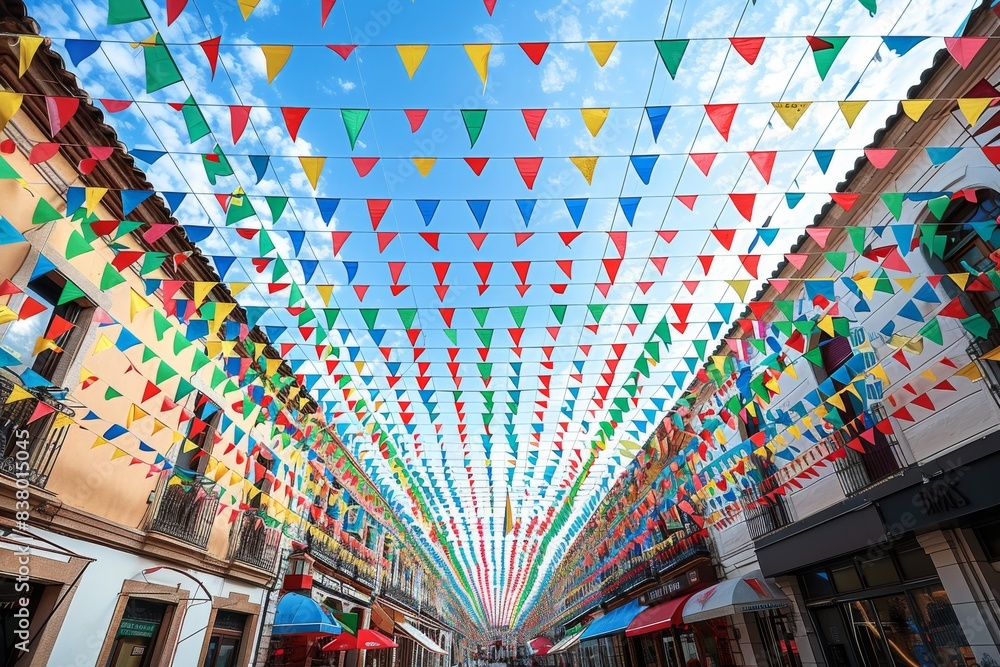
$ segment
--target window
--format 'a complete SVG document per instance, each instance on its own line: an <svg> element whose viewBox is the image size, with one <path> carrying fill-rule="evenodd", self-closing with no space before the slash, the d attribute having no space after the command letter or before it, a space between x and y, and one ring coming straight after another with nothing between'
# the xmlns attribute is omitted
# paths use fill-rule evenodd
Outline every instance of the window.
<svg viewBox="0 0 1000 667"><path fill-rule="evenodd" d="M199 473L203 473L207 466L214 439L222 414L221 410L204 394L199 392L196 399L194 416L189 421L189 429L186 441L182 442L175 464L178 468Z"/></svg>
<svg viewBox="0 0 1000 667"><path fill-rule="evenodd" d="M1000 560L1000 519L976 528L975 532L984 550L986 557L989 561L994 563Z"/></svg>
<svg viewBox="0 0 1000 667"><path fill-rule="evenodd" d="M28 368L50 384L56 385L61 383L65 375L65 370L59 368L59 363L65 354L69 359L75 354L82 338L81 325L85 324L84 312L94 305L82 297L59 304L66 282L65 278L53 271L32 279L24 289L25 295L21 308L29 307L37 311L36 315L12 322L2 339L2 345L7 351L16 355ZM39 346L39 338L53 341L48 347Z"/></svg>
<svg viewBox="0 0 1000 667"><path fill-rule="evenodd" d="M217 612L203 667L236 667L239 661L243 636L249 615L225 610L221 610Z"/></svg>
<svg viewBox="0 0 1000 667"><path fill-rule="evenodd" d="M161 632L161 628L168 624L171 606L161 602L136 598L129 598L116 633L108 667L150 667L154 661L154 655Z"/></svg>

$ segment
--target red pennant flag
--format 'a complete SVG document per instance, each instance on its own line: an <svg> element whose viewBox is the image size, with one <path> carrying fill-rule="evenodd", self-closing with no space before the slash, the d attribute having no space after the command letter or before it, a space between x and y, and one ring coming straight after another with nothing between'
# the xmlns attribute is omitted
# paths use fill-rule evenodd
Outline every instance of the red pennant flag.
<svg viewBox="0 0 1000 667"><path fill-rule="evenodd" d="M897 153L897 149L889 148L865 148L864 151L866 157L876 169L885 169Z"/></svg>
<svg viewBox="0 0 1000 667"><path fill-rule="evenodd" d="M760 259L760 255L754 255L740 255L740 260L743 266L754 279L758 278L758 267Z"/></svg>
<svg viewBox="0 0 1000 667"><path fill-rule="evenodd" d="M391 202L389 199L367 199L367 205L373 228L376 231Z"/></svg>
<svg viewBox="0 0 1000 667"><path fill-rule="evenodd" d="M492 270L493 264L492 262L474 262L474 266L480 278L481 283L485 284L488 283L489 277Z"/></svg>
<svg viewBox="0 0 1000 667"><path fill-rule="evenodd" d="M188 0L166 0L167 20L167 25L169 26L178 18L185 8Z"/></svg>
<svg viewBox="0 0 1000 667"><path fill-rule="evenodd" d="M30 424L39 419L53 413L55 409L42 401L38 401L33 411L28 420L29 425Z"/></svg>
<svg viewBox="0 0 1000 667"><path fill-rule="evenodd" d="M832 228L809 227L805 230L809 236L814 239L821 248L825 248L829 237L833 230Z"/></svg>
<svg viewBox="0 0 1000 667"><path fill-rule="evenodd" d="M690 158L704 175L708 176L711 168L718 154L716 153L692 153L688 155Z"/></svg>
<svg viewBox="0 0 1000 667"><path fill-rule="evenodd" d="M419 234L424 241L433 249L436 251L439 250L439 238L440 234L436 232L420 232Z"/></svg>
<svg viewBox="0 0 1000 667"><path fill-rule="evenodd" d="M58 153L60 145L54 142L41 142L33 146L29 154L29 164L36 165L46 161L52 158Z"/></svg>
<svg viewBox="0 0 1000 667"><path fill-rule="evenodd" d="M537 139L537 133L546 113L546 109L522 109L522 114L529 132L533 139Z"/></svg>
<svg viewBox="0 0 1000 667"><path fill-rule="evenodd" d="M404 111L410 126L411 133L416 133L422 125L427 115L428 111L427 109L409 109Z"/></svg>
<svg viewBox="0 0 1000 667"><path fill-rule="evenodd" d="M199 45L205 54L210 66L212 74L212 78L214 78L216 71L221 40L221 36L217 36L200 42Z"/></svg>
<svg viewBox="0 0 1000 667"><path fill-rule="evenodd" d="M321 0L321 27L325 27L325 23L326 23L331 12L337 0Z"/></svg>
<svg viewBox="0 0 1000 667"><path fill-rule="evenodd" d="M755 203L756 194L753 193L745 194L732 193L728 196L743 218L750 222L752 219L753 208Z"/></svg>
<svg viewBox="0 0 1000 667"><path fill-rule="evenodd" d="M969 316L959 297L956 297L938 313L941 316L952 318L963 319Z"/></svg>
<svg viewBox="0 0 1000 667"><path fill-rule="evenodd" d="M477 250L480 250L482 245L487 237L487 233L478 232L474 233L469 232L468 236Z"/></svg>
<svg viewBox="0 0 1000 667"><path fill-rule="evenodd" d="M729 39L734 49L748 64L754 65L764 42L765 37L731 37Z"/></svg>
<svg viewBox="0 0 1000 667"><path fill-rule="evenodd" d="M379 161L379 157L351 157L352 161L360 177L364 177L368 175Z"/></svg>
<svg viewBox="0 0 1000 667"><path fill-rule="evenodd" d="M309 109L305 107L281 107L281 114L284 119L286 127L293 142L297 140L298 131Z"/></svg>
<svg viewBox="0 0 1000 667"><path fill-rule="evenodd" d="M531 157L529 158L514 158L515 163L519 173L528 189L532 189L542 163L543 158L539 157Z"/></svg>
<svg viewBox="0 0 1000 667"><path fill-rule="evenodd" d="M489 159L489 158L470 157L465 159L465 161L477 176L481 175Z"/></svg>
<svg viewBox="0 0 1000 667"><path fill-rule="evenodd" d="M547 50L549 43L545 42L537 42L535 43L520 43L519 45L524 52L535 65L539 65Z"/></svg>
<svg viewBox="0 0 1000 667"><path fill-rule="evenodd" d="M714 255L699 255L698 259L702 266L703 272L707 275L709 273L715 257Z"/></svg>
<svg viewBox="0 0 1000 667"><path fill-rule="evenodd" d="M357 45L340 45L328 44L326 47L338 54L345 62L350 55L357 47Z"/></svg>
<svg viewBox="0 0 1000 667"><path fill-rule="evenodd" d="M831 193L831 199L845 209L845 211L850 211L860 195L859 193Z"/></svg>
<svg viewBox="0 0 1000 667"><path fill-rule="evenodd" d="M718 242L727 250L731 250L737 229L712 229L711 232Z"/></svg>
<svg viewBox="0 0 1000 667"><path fill-rule="evenodd" d="M514 261L516 262L511 262L512 266L517 274L522 284L526 283L528 272L530 265L530 261Z"/></svg>
<svg viewBox="0 0 1000 667"><path fill-rule="evenodd" d="M569 279L572 279L572 266L573 260L556 260L557 265Z"/></svg>
<svg viewBox="0 0 1000 667"><path fill-rule="evenodd" d="M497 0L483 0L486 9L489 15L492 17L495 7Z"/></svg>
<svg viewBox="0 0 1000 667"><path fill-rule="evenodd" d="M405 266L405 262L395 261L393 262L388 262L388 266L390 271L390 275L394 284L398 283L401 276L402 271Z"/></svg>
<svg viewBox="0 0 1000 667"><path fill-rule="evenodd" d="M396 232L377 232L377 239L380 253L384 251L392 241L399 234Z"/></svg>
<svg viewBox="0 0 1000 667"><path fill-rule="evenodd" d="M666 265L668 258L666 257L650 257L650 261L656 268L659 274L662 275Z"/></svg>
<svg viewBox="0 0 1000 667"><path fill-rule="evenodd" d="M573 231L567 231L565 232L559 232L558 234L560 238L567 247L577 238L581 235L581 232Z"/></svg>
<svg viewBox="0 0 1000 667"><path fill-rule="evenodd" d="M525 242L533 236L533 232L515 232L515 242L517 247L519 247Z"/></svg>
<svg viewBox="0 0 1000 667"><path fill-rule="evenodd" d="M71 97L47 97L45 98L50 129L50 137L54 137L71 120L78 110L80 101L79 98Z"/></svg>
<svg viewBox="0 0 1000 667"><path fill-rule="evenodd" d="M748 153L751 161L757 169L765 181L765 183L770 183L773 168L777 153L774 151L752 151Z"/></svg>
<svg viewBox="0 0 1000 667"><path fill-rule="evenodd" d="M693 211L697 199L697 195L677 195L676 198L679 201L686 207L690 210Z"/></svg>
<svg viewBox="0 0 1000 667"><path fill-rule="evenodd" d="M123 111L131 106L133 102L132 100L118 100L101 98L100 101L108 113L114 114Z"/></svg>
<svg viewBox="0 0 1000 667"><path fill-rule="evenodd" d="M238 143L248 123L251 107L247 106L230 106L229 108L231 119L231 131L234 144Z"/></svg>
<svg viewBox="0 0 1000 667"><path fill-rule="evenodd" d="M715 104L705 105L705 109L709 119L718 131L725 141L729 140L730 131L738 105L734 103L730 104Z"/></svg>
<svg viewBox="0 0 1000 667"><path fill-rule="evenodd" d="M624 258L627 245L627 240L628 232L624 231L607 232L620 257L618 258Z"/></svg>
<svg viewBox="0 0 1000 667"><path fill-rule="evenodd" d="M949 52L962 69L967 69L980 50L987 42L989 38L983 37L946 37L944 40L946 47Z"/></svg>

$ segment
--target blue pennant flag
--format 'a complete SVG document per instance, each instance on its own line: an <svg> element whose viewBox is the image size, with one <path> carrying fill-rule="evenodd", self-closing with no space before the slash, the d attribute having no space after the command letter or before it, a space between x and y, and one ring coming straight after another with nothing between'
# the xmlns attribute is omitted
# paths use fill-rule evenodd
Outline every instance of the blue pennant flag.
<svg viewBox="0 0 1000 667"><path fill-rule="evenodd" d="M833 150L814 150L813 153L816 160L823 174L826 174L828 170L835 151Z"/></svg>
<svg viewBox="0 0 1000 667"><path fill-rule="evenodd" d="M480 229L483 227L486 214L490 204L490 200L467 200L468 205L476 220Z"/></svg>
<svg viewBox="0 0 1000 667"><path fill-rule="evenodd" d="M339 205L340 201L339 199L316 199L316 201L321 217L325 224L329 225Z"/></svg>
<svg viewBox="0 0 1000 667"><path fill-rule="evenodd" d="M800 203L804 196L804 193L797 193L787 192L785 195L787 205L789 209L793 209Z"/></svg>
<svg viewBox="0 0 1000 667"><path fill-rule="evenodd" d="M303 230L288 230L287 234L295 252L296 258L301 251L304 240L305 234Z"/></svg>
<svg viewBox="0 0 1000 667"><path fill-rule="evenodd" d="M516 200L516 203L526 227L528 226L537 200Z"/></svg>
<svg viewBox="0 0 1000 667"><path fill-rule="evenodd" d="M659 155L644 155L640 156L634 155L630 157L630 161L634 169L641 180L645 185L649 185L652 172L655 165L658 159Z"/></svg>
<svg viewBox="0 0 1000 667"><path fill-rule="evenodd" d="M210 226L192 225L182 225L183 228L188 238L191 242L196 243L206 240L215 231L215 227Z"/></svg>
<svg viewBox="0 0 1000 667"><path fill-rule="evenodd" d="M269 157L266 155L252 155L248 157L256 176L256 183L259 184L266 174L269 164Z"/></svg>
<svg viewBox="0 0 1000 667"><path fill-rule="evenodd" d="M101 47L101 42L97 40L79 39L65 39L65 48L74 66L77 66L84 60L95 53Z"/></svg>
<svg viewBox="0 0 1000 667"><path fill-rule="evenodd" d="M654 141L657 141L665 120L670 110L670 106L659 106L657 107L647 107L646 111L653 135Z"/></svg>
<svg viewBox="0 0 1000 667"><path fill-rule="evenodd" d="M151 165L164 156L166 152L150 149L131 149L128 153L136 159L146 163L146 164Z"/></svg>
<svg viewBox="0 0 1000 667"><path fill-rule="evenodd" d="M883 36L882 39L888 49L897 55L901 56L905 55L913 48L928 38L925 36Z"/></svg>
<svg viewBox="0 0 1000 667"><path fill-rule="evenodd" d="M576 227L579 228L586 207L589 200L585 198L575 198L573 199L565 199L564 202L569 213Z"/></svg>
<svg viewBox="0 0 1000 667"><path fill-rule="evenodd" d="M351 262L344 262L344 266L347 273L348 280L348 284L351 284L357 273L358 269L358 262L355 261Z"/></svg>
<svg viewBox="0 0 1000 667"><path fill-rule="evenodd" d="M225 279L226 275L234 262L235 262L235 257L229 256L212 256L216 269L219 274L220 278Z"/></svg>
<svg viewBox="0 0 1000 667"><path fill-rule="evenodd" d="M425 224L425 226L429 226L435 214L440 202L439 200L416 200L417 206Z"/></svg>
<svg viewBox="0 0 1000 667"><path fill-rule="evenodd" d="M637 197L630 197L628 198L620 198L619 201L620 206L630 226L633 225L637 208L641 198Z"/></svg>
<svg viewBox="0 0 1000 667"><path fill-rule="evenodd" d="M307 283L311 282L313 276L318 266L318 261L314 260L300 260L300 265L303 271L304 281Z"/></svg>
<svg viewBox="0 0 1000 667"><path fill-rule="evenodd" d="M161 194L164 198L170 211L175 213L181 205L186 197L186 193L182 192L161 192Z"/></svg>
<svg viewBox="0 0 1000 667"><path fill-rule="evenodd" d="M123 212L126 216L133 212L136 208L155 193L151 190L122 190L121 193Z"/></svg>

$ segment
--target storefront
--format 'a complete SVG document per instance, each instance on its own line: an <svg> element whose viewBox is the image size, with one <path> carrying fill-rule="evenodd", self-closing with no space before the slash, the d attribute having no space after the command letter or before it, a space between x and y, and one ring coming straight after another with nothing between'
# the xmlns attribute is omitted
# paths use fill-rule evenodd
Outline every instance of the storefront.
<svg viewBox="0 0 1000 667"><path fill-rule="evenodd" d="M971 667L977 661L931 559L914 538L908 538L895 544L860 552L814 567L799 574L807 608L816 628L827 663L832 667L862 667L866 665L903 664L924 667Z"/></svg>
<svg viewBox="0 0 1000 667"><path fill-rule="evenodd" d="M686 602L694 592L717 581L710 564L689 570L642 594L639 599L640 603L648 606L635 617L626 630L633 657L637 664L653 667L683 667L694 661L706 665L707 647L712 644L698 639L693 627L683 622L681 612Z"/></svg>
<svg viewBox="0 0 1000 667"><path fill-rule="evenodd" d="M306 664L319 665L336 664L340 654L322 651L324 646L341 634L342 627L329 610L311 598L294 592L284 593L277 605L272 630L268 664L274 667L291 666Z"/></svg>
<svg viewBox="0 0 1000 667"><path fill-rule="evenodd" d="M581 664L597 667L640 667L632 662L625 635L626 628L643 609L638 600L632 600L624 605L610 611L604 616L595 620L582 632L579 646Z"/></svg>

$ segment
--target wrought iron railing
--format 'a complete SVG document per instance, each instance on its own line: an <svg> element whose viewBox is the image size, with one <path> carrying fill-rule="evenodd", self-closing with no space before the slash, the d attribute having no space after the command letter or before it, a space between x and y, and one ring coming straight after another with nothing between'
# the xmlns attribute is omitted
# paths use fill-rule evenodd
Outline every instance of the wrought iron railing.
<svg viewBox="0 0 1000 667"><path fill-rule="evenodd" d="M746 524L752 540L756 539L792 523L791 515L784 496L777 493L780 485L775 476L769 476L759 483L742 490L740 495Z"/></svg>
<svg viewBox="0 0 1000 667"><path fill-rule="evenodd" d="M904 467L904 459L899 443L889 426L887 430L883 424L890 424L881 406L875 405L865 414L856 427L842 429L835 434L836 441L845 448L846 456L835 462L834 467L845 496L850 497L899 472ZM860 431L866 431L872 427L871 443L859 435ZM854 443L853 447L847 443Z"/></svg>
<svg viewBox="0 0 1000 667"><path fill-rule="evenodd" d="M975 362L982 376L983 381L995 401L1000 405L1000 360L985 358L988 354L1000 347L1000 330L994 327L986 339L976 338L967 349L970 359Z"/></svg>
<svg viewBox="0 0 1000 667"><path fill-rule="evenodd" d="M248 510L241 513L231 530L229 556L231 560L241 562L269 572L273 571L277 559L281 538L281 532L279 528L268 527L263 516L256 510Z"/></svg>
<svg viewBox="0 0 1000 667"><path fill-rule="evenodd" d="M418 598L412 594L401 586L390 583L385 583L382 588L382 595L389 599L404 605L412 609L418 609Z"/></svg>
<svg viewBox="0 0 1000 667"><path fill-rule="evenodd" d="M688 560L699 557L710 557L712 553L712 543L706 530L692 529L674 533L666 540L667 544L664 549L661 545L654 546L656 553L652 556L650 563L657 575L674 569Z"/></svg>
<svg viewBox="0 0 1000 667"><path fill-rule="evenodd" d="M373 566L361 567L341 557L341 553L335 552L324 545L321 541L312 539L311 534L307 539L310 553L324 564L353 581L373 590L376 588L376 580Z"/></svg>
<svg viewBox="0 0 1000 667"><path fill-rule="evenodd" d="M18 477L25 473L30 484L42 488L46 485L50 474L68 433L74 411L43 390L22 388L10 375L2 374L0 378L0 474L10 477ZM27 392L31 397L7 403L14 390ZM32 420L40 403L52 411L41 415ZM19 470L17 464L27 462L27 466Z"/></svg>
<svg viewBox="0 0 1000 667"><path fill-rule="evenodd" d="M187 476L169 471L165 471L154 497L152 510L147 526L148 530L168 535L202 548L207 546L220 503L211 488L212 482L202 475Z"/></svg>

